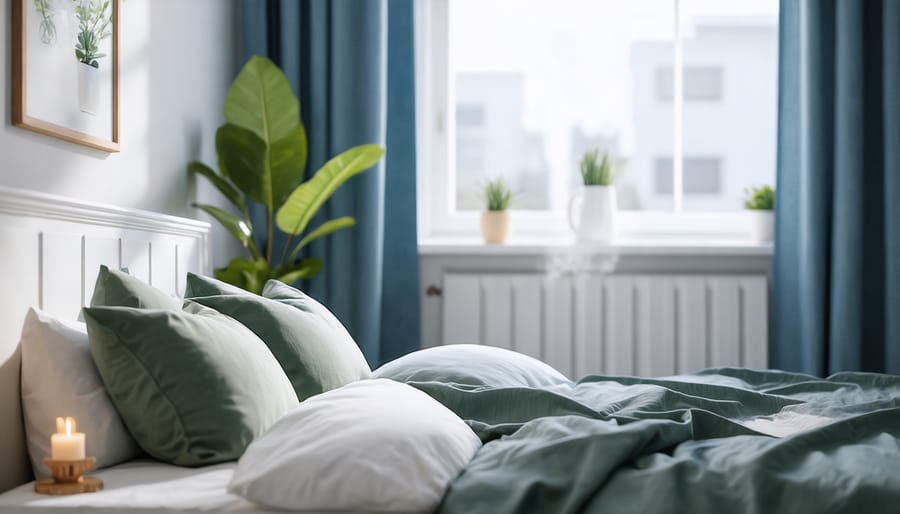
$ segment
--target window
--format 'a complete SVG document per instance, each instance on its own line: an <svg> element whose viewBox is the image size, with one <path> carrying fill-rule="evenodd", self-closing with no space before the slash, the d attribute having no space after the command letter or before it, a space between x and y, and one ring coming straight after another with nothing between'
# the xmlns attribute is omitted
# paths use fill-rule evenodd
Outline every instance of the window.
<svg viewBox="0 0 900 514"><path fill-rule="evenodd" d="M620 227L625 237L659 232L662 224L667 232L740 236L743 189L774 182L776 133L778 0L643 0L635 3L616 0L417 0L417 53L420 177L420 212L423 237L478 234L477 216L483 205L479 190L487 180L500 176L517 192L514 204L517 234L565 235L569 198L581 187L578 163L584 152L595 147L610 154L616 164Z"/></svg>

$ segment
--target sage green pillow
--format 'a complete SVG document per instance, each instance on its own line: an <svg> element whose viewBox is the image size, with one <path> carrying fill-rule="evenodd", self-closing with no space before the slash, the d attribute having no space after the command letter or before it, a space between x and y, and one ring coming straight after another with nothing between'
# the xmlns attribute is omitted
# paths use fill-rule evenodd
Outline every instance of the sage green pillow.
<svg viewBox="0 0 900 514"><path fill-rule="evenodd" d="M162 461L183 466L200 466L239 458L251 441L299 403L289 381L266 345L242 324L216 311L188 301L183 311L118 307L93 307L84 309L91 353L109 395L135 440L150 455Z"/></svg>
<svg viewBox="0 0 900 514"><path fill-rule="evenodd" d="M95 287L90 303L92 307L103 306L119 306L139 308L177 310L181 310L182 301L122 271L110 269L106 265L101 265L96 281Z"/></svg>
<svg viewBox="0 0 900 514"><path fill-rule="evenodd" d="M275 281L270 282L283 286L291 297L277 300L253 294L211 278L188 273L186 297L193 301L212 308L237 320L255 333L270 349L288 376L300 402L312 396L371 376L371 371L360 349L341 323L324 306L295 289ZM267 285L265 290L270 291L276 287Z"/></svg>

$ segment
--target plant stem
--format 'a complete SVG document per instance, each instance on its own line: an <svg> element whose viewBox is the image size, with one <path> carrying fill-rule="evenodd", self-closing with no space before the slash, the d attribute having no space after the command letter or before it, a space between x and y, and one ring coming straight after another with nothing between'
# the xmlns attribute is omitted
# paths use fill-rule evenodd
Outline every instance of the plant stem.
<svg viewBox="0 0 900 514"><path fill-rule="evenodd" d="M293 236L293 234L289 234L287 239L283 247L283 249L281 259L281 261L283 264L287 255L288 249L292 240Z"/></svg>
<svg viewBox="0 0 900 514"><path fill-rule="evenodd" d="M272 255L273 233L273 211L270 206L267 210L267 241L266 258L267 262L271 267L272 261Z"/></svg>

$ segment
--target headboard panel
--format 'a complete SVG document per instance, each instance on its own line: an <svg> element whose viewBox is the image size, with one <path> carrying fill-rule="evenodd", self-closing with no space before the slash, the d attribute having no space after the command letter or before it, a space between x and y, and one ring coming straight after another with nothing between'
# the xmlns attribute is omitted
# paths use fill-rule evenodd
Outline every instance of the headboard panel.
<svg viewBox="0 0 900 514"><path fill-rule="evenodd" d="M114 267L127 267L131 273L172 294L184 294L186 271L208 272L208 224L195 220L86 202L34 192L0 188L0 329L0 464L0 492L33 479L26 454L20 399L20 350L18 344L23 320L28 308L33 305L65 319L76 319L80 308L90 301L98 268L102 263Z"/></svg>

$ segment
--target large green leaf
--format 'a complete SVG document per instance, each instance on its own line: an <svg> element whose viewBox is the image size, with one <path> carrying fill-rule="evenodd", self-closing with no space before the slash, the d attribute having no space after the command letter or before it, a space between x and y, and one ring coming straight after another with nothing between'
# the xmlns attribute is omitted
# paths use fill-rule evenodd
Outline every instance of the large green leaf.
<svg viewBox="0 0 900 514"><path fill-rule="evenodd" d="M200 175L206 178L234 205L246 216L248 216L248 210L241 194L233 184L204 164L197 161L193 161L188 164L188 173Z"/></svg>
<svg viewBox="0 0 900 514"><path fill-rule="evenodd" d="M224 124L216 131L216 147L219 160L219 169L227 177L242 191L255 201L264 204L266 199L271 196L270 181L263 179L262 163L266 160L266 145L256 134L249 130L232 124Z"/></svg>
<svg viewBox="0 0 900 514"><path fill-rule="evenodd" d="M366 170L380 160L384 153L384 149L378 145L370 144L351 148L328 161L312 178L298 186L290 195L277 213L276 219L278 227L283 231L295 235L303 233L311 219L322 205L332 196L336 189L350 178Z"/></svg>
<svg viewBox="0 0 900 514"><path fill-rule="evenodd" d="M312 278L316 276L324 266L324 261L320 258L315 257L303 259L294 264L289 271L275 279L290 285L298 280Z"/></svg>
<svg viewBox="0 0 900 514"><path fill-rule="evenodd" d="M296 259L301 249L311 242L321 237L323 237L341 229L351 227L355 225L355 219L351 217L341 217L324 222L315 229L311 231L296 245L289 258L292 261Z"/></svg>
<svg viewBox="0 0 900 514"><path fill-rule="evenodd" d="M267 144L271 144L287 136L300 122L300 110L299 103L286 76L270 59L254 55L245 65L234 81L226 97L224 112L226 121L252 131Z"/></svg>
<svg viewBox="0 0 900 514"><path fill-rule="evenodd" d="M287 197L303 180L303 172L306 166L307 154L307 143L306 134L303 126L299 125L284 137L274 142L270 147L269 153L270 157L273 210L277 209Z"/></svg>
<svg viewBox="0 0 900 514"><path fill-rule="evenodd" d="M228 123L218 129L216 135L216 144L220 169L237 187L255 201L275 210L282 200L302 179L306 155L306 141L303 127L298 125L283 138L269 147L253 131Z"/></svg>
<svg viewBox="0 0 900 514"><path fill-rule="evenodd" d="M265 259L259 258L252 261L244 258L235 258L230 261L227 267L223 268L218 268L214 270L215 277L220 280L257 294L261 294L263 288L265 283L268 278L270 269Z"/></svg>
<svg viewBox="0 0 900 514"><path fill-rule="evenodd" d="M200 209L209 214L214 218L232 235L246 248L250 251L251 255L255 258L260 256L256 243L253 237L251 228L244 220L232 213L211 205L193 204L193 206Z"/></svg>

